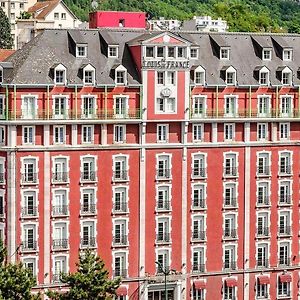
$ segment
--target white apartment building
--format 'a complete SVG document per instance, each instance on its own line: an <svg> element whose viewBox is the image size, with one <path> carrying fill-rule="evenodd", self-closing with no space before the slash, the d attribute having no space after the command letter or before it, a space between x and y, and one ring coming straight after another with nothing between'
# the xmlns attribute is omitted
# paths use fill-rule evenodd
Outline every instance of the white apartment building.
<svg viewBox="0 0 300 300"><path fill-rule="evenodd" d="M226 32L228 28L227 22L223 20L220 18L216 19L212 19L212 17L210 16L194 16L192 20L183 21L182 29L185 30L195 30L205 32Z"/></svg>

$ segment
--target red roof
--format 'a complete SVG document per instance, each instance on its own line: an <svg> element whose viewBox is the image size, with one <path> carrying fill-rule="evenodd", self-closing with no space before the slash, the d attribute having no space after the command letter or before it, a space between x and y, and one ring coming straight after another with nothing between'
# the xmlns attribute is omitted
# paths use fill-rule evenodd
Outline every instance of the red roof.
<svg viewBox="0 0 300 300"><path fill-rule="evenodd" d="M206 288L206 282L203 280L196 280L192 283L194 284L194 288L197 290L201 290Z"/></svg>
<svg viewBox="0 0 300 300"><path fill-rule="evenodd" d="M3 61L15 52L15 50L5 49L0 49L0 61Z"/></svg>
<svg viewBox="0 0 300 300"><path fill-rule="evenodd" d="M126 296L127 294L127 286L121 285L116 291L117 296Z"/></svg>
<svg viewBox="0 0 300 300"><path fill-rule="evenodd" d="M279 276L280 283L281 282L291 282L292 280L292 276L289 274L283 274Z"/></svg>
<svg viewBox="0 0 300 300"><path fill-rule="evenodd" d="M270 280L269 276L259 276L258 279L259 284L261 285L265 285L270 284Z"/></svg>
<svg viewBox="0 0 300 300"><path fill-rule="evenodd" d="M234 278L226 278L225 281L227 287L236 287L237 285L237 280Z"/></svg>
<svg viewBox="0 0 300 300"><path fill-rule="evenodd" d="M28 9L28 12L33 14L35 19L45 19L45 18L60 2L60 0L52 0L48 1L40 1L36 2L33 6Z"/></svg>

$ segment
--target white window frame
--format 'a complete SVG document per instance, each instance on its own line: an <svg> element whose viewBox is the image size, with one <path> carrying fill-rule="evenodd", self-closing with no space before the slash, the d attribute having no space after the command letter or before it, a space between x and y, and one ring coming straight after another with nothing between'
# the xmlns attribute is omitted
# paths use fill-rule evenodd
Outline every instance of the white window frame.
<svg viewBox="0 0 300 300"><path fill-rule="evenodd" d="M66 144L66 126L64 125L56 125L54 126L53 127L53 144L58 145ZM56 141L56 129L59 129L59 133L58 141ZM63 132L63 141L60 140L61 137L60 134L61 133L60 130L64 131Z"/></svg>
<svg viewBox="0 0 300 300"><path fill-rule="evenodd" d="M228 47L220 47L220 60L229 60L230 58L230 48Z"/></svg>
<svg viewBox="0 0 300 300"><path fill-rule="evenodd" d="M257 140L260 141L267 141L268 139L268 123L257 123ZM261 132L264 132L263 137ZM264 126L264 130L263 128Z"/></svg>
<svg viewBox="0 0 300 300"><path fill-rule="evenodd" d="M224 142L231 141L235 141L235 123L224 123ZM231 132L230 136L227 136L227 132L229 132L229 128Z"/></svg>
<svg viewBox="0 0 300 300"><path fill-rule="evenodd" d="M169 141L169 124L157 124L157 143L168 143Z"/></svg>
<svg viewBox="0 0 300 300"><path fill-rule="evenodd" d="M206 80L205 76L206 74L205 70L202 66L198 66L194 71L194 81L195 85L201 85L201 86L205 85ZM197 77L197 74L201 74L200 77L201 80L199 81Z"/></svg>
<svg viewBox="0 0 300 300"><path fill-rule="evenodd" d="M225 74L225 80L226 84L231 86L235 86L237 82L237 74L236 69L231 66L230 67L226 69ZM232 74L232 82L229 82L229 76L227 75Z"/></svg>
<svg viewBox="0 0 300 300"><path fill-rule="evenodd" d="M85 44L77 44L76 47L76 57L79 58L86 58L87 56L87 45ZM83 50L83 54L82 55L81 50Z"/></svg>
<svg viewBox="0 0 300 300"><path fill-rule="evenodd" d="M94 142L94 125L82 125L81 130L82 144L93 144ZM89 133L88 135L90 129L90 140L89 138ZM85 137L84 131L87 135Z"/></svg>
<svg viewBox="0 0 300 300"><path fill-rule="evenodd" d="M61 64L60 64L54 68L54 81L55 85L66 85L67 81L67 71L65 66ZM57 79L57 75L56 72L58 71L62 71L63 73L63 78L62 82L59 81L58 83Z"/></svg>
<svg viewBox="0 0 300 300"><path fill-rule="evenodd" d="M285 61L292 61L293 59L293 50L291 49L283 49L282 56L282 60Z"/></svg>
<svg viewBox="0 0 300 300"><path fill-rule="evenodd" d="M260 69L259 72L259 84L263 86L268 86L270 83L270 72L268 68L264 67ZM266 82L264 82L262 81L263 77L262 79L262 74L266 74Z"/></svg>
<svg viewBox="0 0 300 300"><path fill-rule="evenodd" d="M259 95L257 98L257 113L258 117L266 117L270 116L271 112L271 96L269 95ZM262 112L260 112L260 108L263 111L266 109L266 112ZM266 106L262 105L260 104L266 104ZM265 102L267 103L264 103Z"/></svg>
<svg viewBox="0 0 300 300"><path fill-rule="evenodd" d="M95 83L95 68L91 65L89 64L83 68L83 81L84 85L94 85ZM87 82L86 72L92 72L92 82Z"/></svg>
<svg viewBox="0 0 300 300"><path fill-rule="evenodd" d="M288 86L292 85L293 79L292 81L293 74L292 70L288 67L286 67L282 70L281 75L282 75L281 80L282 85L287 86ZM289 77L284 77L287 75Z"/></svg>
<svg viewBox="0 0 300 300"><path fill-rule="evenodd" d="M262 60L264 61L268 61L272 60L272 49L270 48L266 48L262 49Z"/></svg>
<svg viewBox="0 0 300 300"><path fill-rule="evenodd" d="M127 70L123 65L119 65L115 70L115 84L118 85L122 85L120 86L127 85ZM118 77L119 79L118 74L120 71L123 75L122 74L123 79L122 82L118 82Z"/></svg>
<svg viewBox="0 0 300 300"><path fill-rule="evenodd" d="M198 59L199 53L199 49L197 48L191 47L190 50L190 59ZM194 53L196 54L194 55L192 55L192 51L195 51Z"/></svg>
<svg viewBox="0 0 300 300"><path fill-rule="evenodd" d="M109 45L108 48L108 58L118 58L119 54L119 46L115 45ZM112 55L111 51L109 50L115 51L115 55Z"/></svg>
<svg viewBox="0 0 300 300"><path fill-rule="evenodd" d="M24 125L26 126L22 126L22 144L25 145L34 145L35 143L35 126L33 125L29 125L31 126ZM28 131L30 129L32 130L32 140L31 142L26 141L25 136L25 128ZM28 134L28 133L27 131L27 136Z"/></svg>
<svg viewBox="0 0 300 300"><path fill-rule="evenodd" d="M290 138L290 123L288 122L280 122L279 125L279 140L289 140ZM283 132L284 134L284 135L282 134Z"/></svg>
<svg viewBox="0 0 300 300"><path fill-rule="evenodd" d="M126 143L126 125L124 124L115 124L114 127L114 143L119 144ZM120 131L122 131L122 135L121 137Z"/></svg>
<svg viewBox="0 0 300 300"><path fill-rule="evenodd" d="M193 124L192 127L192 133L193 143L197 143L205 141L204 140L204 124L202 123L198 124ZM196 139L195 137L195 132L197 137ZM200 130L200 134L199 132ZM199 137L201 138L198 138Z"/></svg>

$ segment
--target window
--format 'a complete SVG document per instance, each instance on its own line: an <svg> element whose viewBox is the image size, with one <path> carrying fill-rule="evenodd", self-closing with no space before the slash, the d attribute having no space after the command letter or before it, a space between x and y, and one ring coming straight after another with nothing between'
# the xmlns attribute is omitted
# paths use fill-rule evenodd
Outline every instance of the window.
<svg viewBox="0 0 300 300"><path fill-rule="evenodd" d="M238 164L237 159L237 155L234 153L226 153L224 157L224 176L237 176L238 170L237 166Z"/></svg>
<svg viewBox="0 0 300 300"><path fill-rule="evenodd" d="M83 96L82 101L82 117L85 118L94 118L96 114L96 98L93 96Z"/></svg>
<svg viewBox="0 0 300 300"><path fill-rule="evenodd" d="M206 185L204 184L194 184L192 188L192 209L202 209L206 208Z"/></svg>
<svg viewBox="0 0 300 300"><path fill-rule="evenodd" d="M68 108L67 101L67 97L54 97L53 102L53 116L54 118L65 119L67 116L67 111L68 113L67 106Z"/></svg>
<svg viewBox="0 0 300 300"><path fill-rule="evenodd" d="M202 247L197 247L192 250L192 271L195 273L200 273L205 271L205 263L204 248Z"/></svg>
<svg viewBox="0 0 300 300"><path fill-rule="evenodd" d="M186 52L187 48L185 47L178 47L177 50L177 57L180 58L186 58Z"/></svg>
<svg viewBox="0 0 300 300"><path fill-rule="evenodd" d="M55 70L55 74L54 81L56 84L65 84L66 82L66 69L62 66L61 65L59 69L58 66Z"/></svg>
<svg viewBox="0 0 300 300"><path fill-rule="evenodd" d="M291 181L280 181L279 184L279 204L285 204L290 205L291 203L291 191L292 193L291 185Z"/></svg>
<svg viewBox="0 0 300 300"><path fill-rule="evenodd" d="M291 96L284 96L280 98L280 116L283 117L291 117L292 115L293 103L292 99L293 100Z"/></svg>
<svg viewBox="0 0 300 300"><path fill-rule="evenodd" d="M96 246L95 231L95 222L93 221L86 221L82 223L81 232L81 247L94 247Z"/></svg>
<svg viewBox="0 0 300 300"><path fill-rule="evenodd" d="M157 253L156 261L160 264L157 265L157 273L162 273L163 269L164 271L168 271L170 267L170 251L167 249L163 250L158 250Z"/></svg>
<svg viewBox="0 0 300 300"><path fill-rule="evenodd" d="M113 58L117 58L118 56L118 47L116 46L109 46L108 49L108 57Z"/></svg>
<svg viewBox="0 0 300 300"><path fill-rule="evenodd" d="M270 203L270 183L268 182L257 182L257 204L258 206L269 205Z"/></svg>
<svg viewBox="0 0 300 300"><path fill-rule="evenodd" d="M290 264L290 244L287 242L283 242L279 243L279 252L278 250L279 256L279 265L289 266Z"/></svg>
<svg viewBox="0 0 300 300"><path fill-rule="evenodd" d="M168 58L175 58L175 47L173 47L169 46L168 48L167 46L168 53L167 51L168 55Z"/></svg>
<svg viewBox="0 0 300 300"><path fill-rule="evenodd" d="M156 109L157 113L175 113L176 111L176 103L175 98L172 98L167 97L163 98L157 98L157 102Z"/></svg>
<svg viewBox="0 0 300 300"><path fill-rule="evenodd" d="M117 143L125 143L126 141L126 125L114 125L114 142Z"/></svg>
<svg viewBox="0 0 300 300"><path fill-rule="evenodd" d="M224 205L225 209L227 206L228 208L237 207L237 187L235 183L226 183L224 186Z"/></svg>
<svg viewBox="0 0 300 300"><path fill-rule="evenodd" d="M23 252L28 251L35 251L37 250L36 231L36 225L31 225L25 225L23 226L22 239L22 250Z"/></svg>
<svg viewBox="0 0 300 300"><path fill-rule="evenodd" d="M119 27L125 27L125 19L120 19L119 22Z"/></svg>
<svg viewBox="0 0 300 300"><path fill-rule="evenodd" d="M157 46L157 55L155 55L159 58L163 58L165 55L165 47L161 46Z"/></svg>
<svg viewBox="0 0 300 300"><path fill-rule="evenodd" d="M203 131L203 126L205 125L201 124L193 124L193 142L202 142L203 140L203 136L204 132Z"/></svg>
<svg viewBox="0 0 300 300"><path fill-rule="evenodd" d="M164 72L162 71L158 71L157 74L157 84L162 85L166 84L170 85L174 85L175 83L175 72L173 71L168 71Z"/></svg>
<svg viewBox="0 0 300 300"><path fill-rule="evenodd" d="M282 84L285 85L291 85L292 83L292 71L290 69L286 68L282 71Z"/></svg>
<svg viewBox="0 0 300 300"><path fill-rule="evenodd" d="M236 71L231 71L227 70L226 73L226 84L229 85L235 85L236 83Z"/></svg>
<svg viewBox="0 0 300 300"><path fill-rule="evenodd" d="M195 178L205 178L206 176L206 154L195 154L194 156L193 154L192 165L192 177Z"/></svg>
<svg viewBox="0 0 300 300"><path fill-rule="evenodd" d="M11 9L15 9L15 4L16 3L12 2L10 4Z"/></svg>
<svg viewBox="0 0 300 300"><path fill-rule="evenodd" d="M22 183L37 183L37 160L34 158L26 158L23 160L22 167Z"/></svg>
<svg viewBox="0 0 300 300"><path fill-rule="evenodd" d="M277 293L279 297L291 297L291 276L289 275L281 275L278 279ZM286 278L288 279L285 279Z"/></svg>
<svg viewBox="0 0 300 300"><path fill-rule="evenodd" d="M126 97L115 97L114 102L114 106L115 118L126 118L128 115L128 98Z"/></svg>
<svg viewBox="0 0 300 300"><path fill-rule="evenodd" d="M224 248L224 269L235 270L236 268L236 246L234 245L225 245ZM227 299L226 297L225 299Z"/></svg>
<svg viewBox="0 0 300 300"><path fill-rule="evenodd" d="M114 169L113 180L116 181L127 181L128 179L128 160L127 156L115 156L114 158L113 171Z"/></svg>
<svg viewBox="0 0 300 300"><path fill-rule="evenodd" d="M193 59L197 59L198 57L198 49L196 48L191 48L190 51L190 58Z"/></svg>
<svg viewBox="0 0 300 300"><path fill-rule="evenodd" d="M197 289L193 288L192 296L192 300L204 300L205 298L205 290L203 289Z"/></svg>
<svg viewBox="0 0 300 300"><path fill-rule="evenodd" d="M154 47L152 46L147 46L146 49L146 58L153 58L154 56Z"/></svg>
<svg viewBox="0 0 300 300"><path fill-rule="evenodd" d="M95 78L95 71L93 70L84 70L84 84L94 84Z"/></svg>
<svg viewBox="0 0 300 300"><path fill-rule="evenodd" d="M20 10L23 10L24 8L24 3L20 3L19 8L20 6Z"/></svg>
<svg viewBox="0 0 300 300"><path fill-rule="evenodd" d="M223 300L235 300L236 298L235 293L236 295L236 286L227 285L225 281L223 296Z"/></svg>
<svg viewBox="0 0 300 300"><path fill-rule="evenodd" d="M163 85L165 81L164 78L165 72L159 71L157 73L157 84L159 84Z"/></svg>
<svg viewBox="0 0 300 300"><path fill-rule="evenodd" d="M4 69L0 68L0 83L3 83L3 70Z"/></svg>
<svg viewBox="0 0 300 300"><path fill-rule="evenodd" d="M122 252L116 252L114 256L114 268L113 273L115 277L127 277L127 260L126 253Z"/></svg>
<svg viewBox="0 0 300 300"><path fill-rule="evenodd" d="M223 100L225 100L224 104L225 114L226 117L234 117L238 115L238 98L235 96L228 96Z"/></svg>
<svg viewBox="0 0 300 300"><path fill-rule="evenodd" d="M236 239L237 237L237 232L236 215L234 214L226 214L224 217L224 239Z"/></svg>
<svg viewBox="0 0 300 300"><path fill-rule="evenodd" d="M206 96L196 96L194 97L193 98L193 116L198 117L204 117L206 112Z"/></svg>
<svg viewBox="0 0 300 300"><path fill-rule="evenodd" d="M0 130L0 145L5 145L5 127L2 127L1 125Z"/></svg>
<svg viewBox="0 0 300 300"><path fill-rule="evenodd" d="M260 71L259 74L259 84L262 85L268 85L269 83L269 71Z"/></svg>
<svg viewBox="0 0 300 300"><path fill-rule="evenodd" d="M127 222L128 221L119 219L114 222L114 229L113 244L114 246L121 245L125 246L128 242L127 235Z"/></svg>
<svg viewBox="0 0 300 300"><path fill-rule="evenodd" d="M68 215L68 209L67 190L65 189L55 189L53 194L52 209L52 215L55 216L64 216Z"/></svg>
<svg viewBox="0 0 300 300"><path fill-rule="evenodd" d="M159 211L166 210L170 210L170 187L168 186L158 186L157 189L157 210Z"/></svg>
<svg viewBox="0 0 300 300"><path fill-rule="evenodd" d="M53 182L68 182L68 175L69 177L68 170L68 162L67 158L61 157L55 157L53 161L53 171L52 178Z"/></svg>
<svg viewBox="0 0 300 300"><path fill-rule="evenodd" d="M279 175L291 175L292 170L291 167L292 161L292 157L291 152L284 152L279 154Z"/></svg>
<svg viewBox="0 0 300 300"><path fill-rule="evenodd" d="M290 137L290 123L279 123L279 139L284 140L288 140Z"/></svg>
<svg viewBox="0 0 300 300"><path fill-rule="evenodd" d="M56 256L58 257L54 257L53 266L53 282L60 282L61 273L62 274L68 273L67 272L67 258L64 256Z"/></svg>
<svg viewBox="0 0 300 300"><path fill-rule="evenodd" d="M226 48L220 48L220 59L223 60L229 60L230 56L230 49Z"/></svg>
<svg viewBox="0 0 300 300"><path fill-rule="evenodd" d="M95 157L83 157L81 163L81 181L95 181L96 179L96 171L95 173L96 167L96 161Z"/></svg>
<svg viewBox="0 0 300 300"><path fill-rule="evenodd" d="M115 83L118 85L126 85L127 83L127 70L121 65L119 66L115 69Z"/></svg>
<svg viewBox="0 0 300 300"><path fill-rule="evenodd" d="M86 188L82 190L81 199L81 214L95 214L96 208L96 201L95 190L91 188Z"/></svg>
<svg viewBox="0 0 300 300"><path fill-rule="evenodd" d="M22 112L22 118L25 119L33 119L36 117L37 113L37 97L35 96L26 96L22 97L22 106L21 104Z"/></svg>
<svg viewBox="0 0 300 300"><path fill-rule="evenodd" d="M81 58L87 57L87 46L83 45L77 45L76 48L76 57Z"/></svg>
<svg viewBox="0 0 300 300"><path fill-rule="evenodd" d="M175 85L175 72L173 71L167 71L167 78L166 76L167 80L167 84L170 85Z"/></svg>
<svg viewBox="0 0 300 300"><path fill-rule="evenodd" d="M170 179L171 177L171 173L170 164L171 164L169 155L161 155L157 156L157 162L156 166L157 172L157 179Z"/></svg>
<svg viewBox="0 0 300 300"><path fill-rule="evenodd" d="M258 277L256 281L256 296L257 298L268 299L269 296L268 291L268 284L263 281L262 283L259 277Z"/></svg>
<svg viewBox="0 0 300 300"><path fill-rule="evenodd" d="M65 133L66 129L65 126L55 126L53 127L54 135L53 133L54 143L57 144L64 144L66 140L65 141L66 135L66 131Z"/></svg>
<svg viewBox="0 0 300 300"><path fill-rule="evenodd" d="M66 20L66 13L61 13L61 18L62 20Z"/></svg>
<svg viewBox="0 0 300 300"><path fill-rule="evenodd" d="M169 134L169 125L164 124L160 124L158 125L157 126L157 142L168 142Z"/></svg>
<svg viewBox="0 0 300 300"><path fill-rule="evenodd" d="M256 264L258 268L268 268L269 264L268 248L268 244L264 243L261 243L257 245L257 255L256 253L257 258L257 262Z"/></svg>
<svg viewBox="0 0 300 300"><path fill-rule="evenodd" d="M265 152L266 153L258 153L257 162L257 174L258 176L261 175L269 176L270 174L270 154Z"/></svg>
<svg viewBox="0 0 300 300"><path fill-rule="evenodd" d="M262 59L265 60L271 60L272 58L272 50L270 49L263 49L262 54Z"/></svg>
<svg viewBox="0 0 300 300"><path fill-rule="evenodd" d="M204 215L199 215L201 216L197 216L193 217L192 226L192 231L193 229L192 235L192 239L195 241L204 241L206 236L205 231L205 219Z"/></svg>
<svg viewBox="0 0 300 300"><path fill-rule="evenodd" d="M5 162L4 158L0 158L0 183L3 183L1 184L5 183ZM1 193L0 194L2 197Z"/></svg>
<svg viewBox="0 0 300 300"><path fill-rule="evenodd" d="M37 202L36 191L25 191L23 192L22 211L22 217L28 217L37 216Z"/></svg>
<svg viewBox="0 0 300 300"><path fill-rule="evenodd" d="M158 218L157 221L156 234L157 232L156 242L159 243L169 243L170 241L170 220L167 218Z"/></svg>
<svg viewBox="0 0 300 300"><path fill-rule="evenodd" d="M257 139L258 141L267 140L268 136L268 123L257 123Z"/></svg>
<svg viewBox="0 0 300 300"><path fill-rule="evenodd" d="M5 97L4 95L0 95L0 117L1 119L5 118ZM1 75L1 68L0 70L0 77ZM1 80L0 82L1 84Z"/></svg>
<svg viewBox="0 0 300 300"><path fill-rule="evenodd" d="M283 60L286 61L290 61L292 60L292 56L293 52L291 49L284 49L283 52Z"/></svg>
<svg viewBox="0 0 300 300"><path fill-rule="evenodd" d="M53 228L53 235L52 246L53 250L58 250L67 249L69 245L68 244L68 233L67 224L64 222L60 222L58 223L54 223Z"/></svg>
<svg viewBox="0 0 300 300"><path fill-rule="evenodd" d="M5 8L5 2L1 2L0 5L2 8Z"/></svg>
<svg viewBox="0 0 300 300"><path fill-rule="evenodd" d="M279 224L278 233L281 237L283 235L286 236L290 236L291 234L291 214L289 211L279 212Z"/></svg>
<svg viewBox="0 0 300 300"><path fill-rule="evenodd" d="M26 268L30 271L33 276L35 277L37 276L36 265L36 258L24 258L23 261L23 263L25 267Z"/></svg>
<svg viewBox="0 0 300 300"><path fill-rule="evenodd" d="M231 123L232 124L225 123L224 126L224 141L233 141L235 136L235 124Z"/></svg>
<svg viewBox="0 0 300 300"><path fill-rule="evenodd" d="M15 13L11 13L10 16L11 20L15 20Z"/></svg>
<svg viewBox="0 0 300 300"><path fill-rule="evenodd" d="M268 96L263 96L258 98L258 117L268 117L270 114L270 97Z"/></svg>
<svg viewBox="0 0 300 300"><path fill-rule="evenodd" d="M260 237L268 237L269 235L269 213L267 212L259 212L257 216L257 236Z"/></svg>
<svg viewBox="0 0 300 300"><path fill-rule="evenodd" d="M94 126L92 125L86 126L88 125L83 125L82 128L82 143L93 143L94 137Z"/></svg>
<svg viewBox="0 0 300 300"><path fill-rule="evenodd" d="M205 72L203 71L199 71L195 72L195 84L200 85L204 85L205 83Z"/></svg>
<svg viewBox="0 0 300 300"><path fill-rule="evenodd" d="M33 126L24 126L22 127L23 133L22 132L23 140L23 144L32 144L32 145L34 144L35 132L35 127Z"/></svg>
<svg viewBox="0 0 300 300"><path fill-rule="evenodd" d="M114 190L114 196L113 211L114 213L123 212L127 212L127 188L125 187L116 187Z"/></svg>
<svg viewBox="0 0 300 300"><path fill-rule="evenodd" d="M55 12L54 15L54 20L59 20L59 13Z"/></svg>

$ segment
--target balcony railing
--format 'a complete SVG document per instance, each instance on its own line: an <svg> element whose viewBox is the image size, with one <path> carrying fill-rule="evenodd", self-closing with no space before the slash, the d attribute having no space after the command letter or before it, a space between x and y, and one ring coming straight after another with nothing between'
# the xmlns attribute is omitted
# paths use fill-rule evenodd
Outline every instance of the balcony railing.
<svg viewBox="0 0 300 300"><path fill-rule="evenodd" d="M235 229L225 229L223 233L224 239L236 239L237 237L237 230Z"/></svg>
<svg viewBox="0 0 300 300"><path fill-rule="evenodd" d="M92 182L96 181L96 172L94 171L90 171L88 172L82 172L81 175L81 181L84 182Z"/></svg>
<svg viewBox="0 0 300 300"><path fill-rule="evenodd" d="M84 237L86 238L81 238L81 247L84 248L94 248L96 245L96 241L95 237Z"/></svg>
<svg viewBox="0 0 300 300"><path fill-rule="evenodd" d="M23 252L25 252L36 251L37 249L37 241L35 240L25 240L27 241L22 241L22 245L21 248Z"/></svg>
<svg viewBox="0 0 300 300"><path fill-rule="evenodd" d="M279 204L282 205L290 205L291 203L291 195L287 194L281 194L279 197Z"/></svg>
<svg viewBox="0 0 300 300"><path fill-rule="evenodd" d="M278 234L281 236L290 236L291 234L291 226L279 226L278 229Z"/></svg>
<svg viewBox="0 0 300 300"><path fill-rule="evenodd" d="M169 169L158 169L156 175L156 176L158 180L170 179L171 177L171 170Z"/></svg>
<svg viewBox="0 0 300 300"><path fill-rule="evenodd" d="M224 170L224 177L237 177L238 172L238 168L236 167L225 167Z"/></svg>
<svg viewBox="0 0 300 300"><path fill-rule="evenodd" d="M194 198L192 201L192 209L205 209L206 207L205 199L203 198Z"/></svg>
<svg viewBox="0 0 300 300"><path fill-rule="evenodd" d="M225 270L236 270L237 266L236 261L225 261L223 266Z"/></svg>
<svg viewBox="0 0 300 300"><path fill-rule="evenodd" d="M224 203L224 207L227 208L236 208L237 206L237 198L235 197L226 197Z"/></svg>
<svg viewBox="0 0 300 300"><path fill-rule="evenodd" d="M22 173L21 179L23 184L32 184L37 183L37 173Z"/></svg>
<svg viewBox="0 0 300 300"><path fill-rule="evenodd" d="M290 266L291 264L291 259L288 257L281 257L278 262L279 266Z"/></svg>
<svg viewBox="0 0 300 300"><path fill-rule="evenodd" d="M195 273L203 273L205 270L205 264L193 264L192 267L192 271Z"/></svg>
<svg viewBox="0 0 300 300"><path fill-rule="evenodd" d="M69 214L68 205L54 205L52 208L52 215L55 216L64 216Z"/></svg>
<svg viewBox="0 0 300 300"><path fill-rule="evenodd" d="M279 174L280 175L291 175L292 173L291 165L282 165L281 167L280 165Z"/></svg>
<svg viewBox="0 0 300 300"><path fill-rule="evenodd" d="M68 172L55 172L53 173L52 174L52 181L55 183L64 183L68 182L69 178L69 176Z"/></svg>
<svg viewBox="0 0 300 300"><path fill-rule="evenodd" d="M116 246L126 246L128 244L128 240L127 235L115 235L113 238L113 245Z"/></svg>
<svg viewBox="0 0 300 300"><path fill-rule="evenodd" d="M257 175L260 176L269 176L270 174L270 167L267 165L260 165L262 166L258 166L257 171Z"/></svg>
<svg viewBox="0 0 300 300"><path fill-rule="evenodd" d="M22 217L36 217L37 215L37 206L24 206L26 207L22 207Z"/></svg>
<svg viewBox="0 0 300 300"><path fill-rule="evenodd" d="M261 227L257 228L257 236L260 237L268 237L270 233L269 228L270 227Z"/></svg>
<svg viewBox="0 0 300 300"><path fill-rule="evenodd" d="M68 249L68 239L54 239L52 242L52 246L54 250L57 250Z"/></svg>
<svg viewBox="0 0 300 300"><path fill-rule="evenodd" d="M192 236L192 240L197 241L204 241L206 239L206 235L205 231L201 230L197 230L199 231L193 231Z"/></svg>
<svg viewBox="0 0 300 300"><path fill-rule="evenodd" d="M258 268L268 268L269 266L269 261L268 259L264 259L260 258L262 259L257 259L257 262L256 263Z"/></svg>
<svg viewBox="0 0 300 300"><path fill-rule="evenodd" d="M160 233L156 235L156 242L159 243L169 243L170 241L170 233Z"/></svg>
<svg viewBox="0 0 300 300"><path fill-rule="evenodd" d="M113 204L113 212L116 213L126 213L128 209L127 208L127 202L125 201L115 201Z"/></svg>
<svg viewBox="0 0 300 300"><path fill-rule="evenodd" d="M158 200L157 203L157 211L169 211L170 209L170 201L168 200Z"/></svg>
<svg viewBox="0 0 300 300"><path fill-rule="evenodd" d="M193 168L192 171L192 177L195 178L205 178L206 176L206 168Z"/></svg>
<svg viewBox="0 0 300 300"><path fill-rule="evenodd" d="M260 206L269 206L270 204L270 196L268 195L258 195L257 201L257 205Z"/></svg>
<svg viewBox="0 0 300 300"><path fill-rule="evenodd" d="M3 172L0 172L0 184L3 184L5 181L5 177Z"/></svg>
<svg viewBox="0 0 300 300"><path fill-rule="evenodd" d="M119 171L114 171L113 174L113 181L127 181L128 179L128 170L121 170Z"/></svg>
<svg viewBox="0 0 300 300"><path fill-rule="evenodd" d="M88 203L90 204L85 204L81 205L81 214L84 215L94 215L96 212L96 205L93 203Z"/></svg>
<svg viewBox="0 0 300 300"><path fill-rule="evenodd" d="M127 276L127 269L119 268L115 269L113 271L113 276L115 277L119 277L126 278Z"/></svg>

